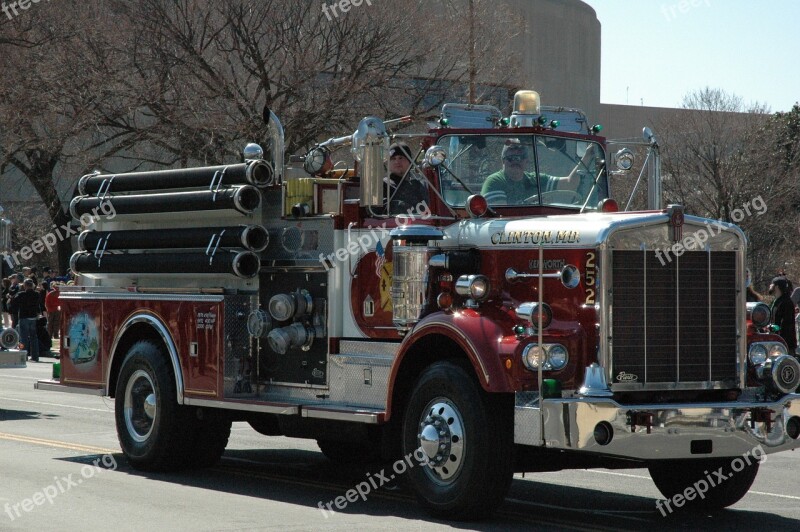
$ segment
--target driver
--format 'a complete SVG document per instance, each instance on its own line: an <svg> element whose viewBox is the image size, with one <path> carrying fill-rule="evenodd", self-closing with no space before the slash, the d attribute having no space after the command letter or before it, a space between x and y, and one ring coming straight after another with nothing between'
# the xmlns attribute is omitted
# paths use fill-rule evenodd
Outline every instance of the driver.
<svg viewBox="0 0 800 532"><path fill-rule="evenodd" d="M580 183L578 171L580 164L566 177L557 177L546 174L540 173L541 192L537 186L536 173L526 171L530 163L529 149L520 143L519 139L513 138L507 140L502 150L503 169L488 176L482 187L481 192L489 204L497 205L507 204L511 205L523 203L527 199L545 192L560 190L575 191ZM588 157L591 150L588 150L584 158Z"/></svg>

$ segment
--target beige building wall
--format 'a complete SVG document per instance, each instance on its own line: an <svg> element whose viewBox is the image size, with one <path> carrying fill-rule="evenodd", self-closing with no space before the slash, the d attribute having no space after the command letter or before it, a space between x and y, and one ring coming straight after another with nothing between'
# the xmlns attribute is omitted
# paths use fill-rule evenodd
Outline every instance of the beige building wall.
<svg viewBox="0 0 800 532"><path fill-rule="evenodd" d="M520 68L511 79L511 83L523 88L537 90L540 94L543 105L554 105L579 108L585 111L590 121L596 121L595 116L599 113L601 60L601 26L594 9L579 0L495 0L496 4L501 5L519 17L522 23L516 36L507 45L520 56Z"/></svg>

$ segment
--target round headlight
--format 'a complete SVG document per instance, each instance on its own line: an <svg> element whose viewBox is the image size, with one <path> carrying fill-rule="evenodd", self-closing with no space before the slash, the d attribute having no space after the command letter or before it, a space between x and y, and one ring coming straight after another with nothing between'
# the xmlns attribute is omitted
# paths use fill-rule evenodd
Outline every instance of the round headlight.
<svg viewBox="0 0 800 532"><path fill-rule="evenodd" d="M488 297L490 288L488 278L482 275L475 275L470 281L469 290L472 298L479 301Z"/></svg>
<svg viewBox="0 0 800 532"><path fill-rule="evenodd" d="M524 365L529 369L537 369L540 363L544 358L544 350L537 344L529 344L523 349L522 357Z"/></svg>
<svg viewBox="0 0 800 532"><path fill-rule="evenodd" d="M758 343L752 345L749 351L749 358L750 362L754 365L759 365L765 362L767 357L767 351L766 347L762 344Z"/></svg>
<svg viewBox="0 0 800 532"><path fill-rule="evenodd" d="M562 369L566 366L568 359L568 353L566 348L558 343L550 347L548 353L548 360L553 370L558 370Z"/></svg>
<svg viewBox="0 0 800 532"><path fill-rule="evenodd" d="M765 327L771 322L771 312L769 306L760 302L754 303L752 302L747 304L748 316L755 327Z"/></svg>
<svg viewBox="0 0 800 532"><path fill-rule="evenodd" d="M775 357L788 354L787 349L782 343L776 343L769 345L768 356L771 357Z"/></svg>

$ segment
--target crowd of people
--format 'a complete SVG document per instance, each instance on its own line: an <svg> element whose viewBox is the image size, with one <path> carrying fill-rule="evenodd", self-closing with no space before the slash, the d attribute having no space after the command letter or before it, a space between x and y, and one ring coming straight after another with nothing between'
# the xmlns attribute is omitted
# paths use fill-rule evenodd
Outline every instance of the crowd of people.
<svg viewBox="0 0 800 532"><path fill-rule="evenodd" d="M42 270L42 279L38 277L38 270L34 267L23 267L21 273L14 273L7 277L2 277L2 293L1 308L3 328L15 328L19 333L21 343L31 361L38 361L40 356L48 353L52 346L52 339L59 337L60 317L59 291L61 286L74 283L70 271L63 277L49 267Z"/></svg>

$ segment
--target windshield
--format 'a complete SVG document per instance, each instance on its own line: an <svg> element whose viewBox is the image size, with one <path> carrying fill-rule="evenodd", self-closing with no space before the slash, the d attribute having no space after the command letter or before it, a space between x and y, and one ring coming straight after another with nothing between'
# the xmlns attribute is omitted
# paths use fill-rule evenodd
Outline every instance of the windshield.
<svg viewBox="0 0 800 532"><path fill-rule="evenodd" d="M447 168L439 167L442 195L449 205L463 207L469 194L482 194L492 206L525 205L547 205L595 210L599 201L607 197L607 177L604 170L605 154L601 145L593 142L543 135L450 135L442 137L438 143L448 151Z"/></svg>

